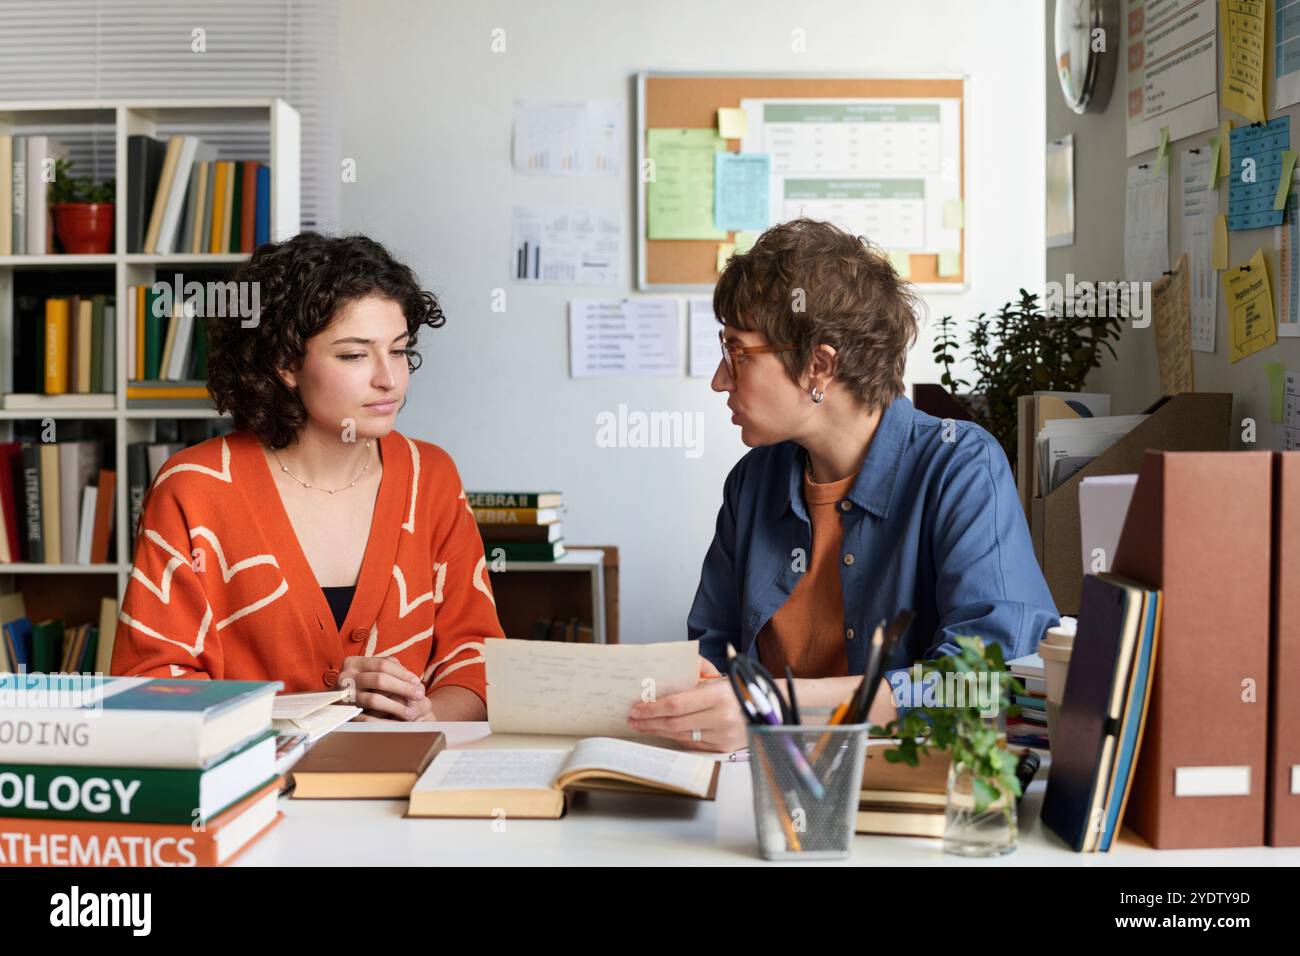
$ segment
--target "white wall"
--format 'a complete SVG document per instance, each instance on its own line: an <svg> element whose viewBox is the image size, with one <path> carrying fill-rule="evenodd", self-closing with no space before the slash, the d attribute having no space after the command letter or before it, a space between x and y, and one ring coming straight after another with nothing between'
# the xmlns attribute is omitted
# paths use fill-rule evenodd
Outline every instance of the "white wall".
<svg viewBox="0 0 1300 956"><path fill-rule="evenodd" d="M909 380L937 381L930 355L934 323L946 312L968 318L1043 284L1043 9L1034 0L935 0L902 4L880 0L795 4L770 0L707 3L665 0L651 4L549 0L539 3L344 0L341 34L344 96L343 155L357 160L358 182L343 185L342 228L369 233L407 261L442 302L449 323L420 341L425 360L397 426L406 433L439 443L454 456L469 489L560 489L566 498L565 535L570 542L619 545L621 552L621 630L628 643L681 638L727 472L745 450L719 398L702 378L575 380L568 378L566 304L570 297L630 295L635 277L632 178L533 178L513 173L510 163L512 101L518 97L615 97L627 100L630 151L635 72L646 70L878 74L962 73L968 76L967 195L970 290L929 297L930 317L909 363ZM616 287L525 287L509 281L511 204L568 203L620 207L625 213L625 279ZM596 416L624 402L631 410L704 412L703 455L689 460L682 449L605 449L595 446ZM798 26L807 31L807 53L790 53L790 34ZM506 28L507 52L490 52L490 30ZM508 311L491 312L492 289L506 288Z"/></svg>

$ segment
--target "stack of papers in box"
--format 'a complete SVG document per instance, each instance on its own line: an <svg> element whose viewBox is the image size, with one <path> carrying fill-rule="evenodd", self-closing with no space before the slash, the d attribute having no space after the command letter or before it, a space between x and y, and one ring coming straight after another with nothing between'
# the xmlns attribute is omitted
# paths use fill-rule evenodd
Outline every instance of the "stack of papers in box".
<svg viewBox="0 0 1300 956"><path fill-rule="evenodd" d="M1039 493L1044 497L1147 418L1145 414L1136 415L1050 420L1044 423L1037 434L1035 452L1038 457L1041 488Z"/></svg>

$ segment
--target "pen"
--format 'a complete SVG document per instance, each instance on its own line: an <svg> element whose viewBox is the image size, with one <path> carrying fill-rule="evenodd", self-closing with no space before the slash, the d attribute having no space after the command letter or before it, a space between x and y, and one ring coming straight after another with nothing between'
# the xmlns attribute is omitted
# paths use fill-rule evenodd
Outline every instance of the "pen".
<svg viewBox="0 0 1300 956"><path fill-rule="evenodd" d="M787 691L793 723L798 724L802 723L799 712L794 686L794 674L791 666L787 664L785 668L785 672L787 684Z"/></svg>

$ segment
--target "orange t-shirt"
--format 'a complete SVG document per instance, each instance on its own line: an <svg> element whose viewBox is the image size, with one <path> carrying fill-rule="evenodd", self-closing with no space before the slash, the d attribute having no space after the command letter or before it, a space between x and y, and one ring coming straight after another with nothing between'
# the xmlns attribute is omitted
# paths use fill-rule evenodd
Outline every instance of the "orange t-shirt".
<svg viewBox="0 0 1300 956"><path fill-rule="evenodd" d="M812 527L812 545L806 569L788 598L758 634L759 659L774 676L780 677L788 663L797 677L817 678L848 675L840 566L843 532L839 506L851 489L858 476L854 474L834 482L814 483L804 474L803 493Z"/></svg>

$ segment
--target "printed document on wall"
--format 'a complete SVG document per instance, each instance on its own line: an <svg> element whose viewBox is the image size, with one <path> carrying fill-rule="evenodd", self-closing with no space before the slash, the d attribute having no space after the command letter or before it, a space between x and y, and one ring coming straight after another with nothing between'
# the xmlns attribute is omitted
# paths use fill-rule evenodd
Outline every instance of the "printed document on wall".
<svg viewBox="0 0 1300 956"><path fill-rule="evenodd" d="M943 214L961 204L961 101L956 99L741 99L741 108L747 113L747 134L742 140L742 151L771 155L770 208L774 222L803 216L828 220L889 250L936 254L961 247L961 218Z"/></svg>
<svg viewBox="0 0 1300 956"><path fill-rule="evenodd" d="M512 237L512 277L518 281L563 284L614 284L619 280L622 257L622 222L616 210L581 207L528 207L514 206L513 210Z"/></svg>
<svg viewBox="0 0 1300 956"><path fill-rule="evenodd" d="M662 375L680 374L682 346L679 300L669 297L638 297L627 299L575 299L570 302L569 317L571 376L575 378Z"/></svg>
<svg viewBox="0 0 1300 956"><path fill-rule="evenodd" d="M1170 143L1218 126L1216 0L1126 0L1124 11L1128 19L1127 47L1117 70L1127 70L1127 156L1132 156L1159 146L1161 127L1168 127ZM1123 88L1124 76L1115 77L1116 92Z"/></svg>
<svg viewBox="0 0 1300 956"><path fill-rule="evenodd" d="M1151 162L1128 167L1127 175L1125 237L1125 278L1129 281L1157 281L1169 268L1168 241L1168 191L1169 179L1167 163Z"/></svg>

